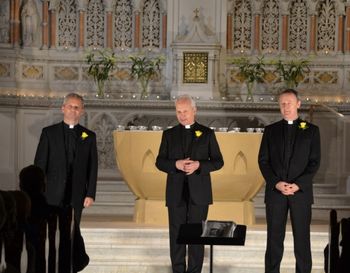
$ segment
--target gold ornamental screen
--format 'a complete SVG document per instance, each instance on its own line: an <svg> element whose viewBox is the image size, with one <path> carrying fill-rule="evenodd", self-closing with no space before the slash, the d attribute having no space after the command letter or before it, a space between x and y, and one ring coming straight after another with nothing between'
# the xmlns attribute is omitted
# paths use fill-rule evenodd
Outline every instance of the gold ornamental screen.
<svg viewBox="0 0 350 273"><path fill-rule="evenodd" d="M183 82L186 83L207 83L208 81L208 53L206 52L184 52L183 55L184 59L183 68Z"/></svg>

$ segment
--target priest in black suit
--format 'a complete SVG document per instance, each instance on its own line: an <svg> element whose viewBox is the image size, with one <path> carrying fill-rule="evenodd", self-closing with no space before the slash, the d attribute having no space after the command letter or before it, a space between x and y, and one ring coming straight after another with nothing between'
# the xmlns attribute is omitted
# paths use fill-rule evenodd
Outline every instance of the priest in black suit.
<svg viewBox="0 0 350 273"><path fill-rule="evenodd" d="M213 130L200 124L195 122L196 108L195 102L189 95L183 95L178 97L175 103L176 109L176 114L179 124L176 126L163 132L162 139L156 161L156 165L159 170L167 173L166 196L166 205L168 208L169 226L170 246L170 253L173 273L200 273L202 268L204 253L204 246L196 245L188 245L188 263L187 268L185 259L186 255L186 245L181 245L176 243L180 225L187 223L200 223L207 219L208 207L213 202L211 185L210 172L219 170L224 164L220 149Z"/></svg>
<svg viewBox="0 0 350 273"><path fill-rule="evenodd" d="M35 165L40 167L46 175L47 183L45 194L48 203L51 207L51 212L49 222L49 238L50 242L49 265L49 273L54 272L55 262L55 250L53 247L54 243L56 226L58 216L59 222L60 237L59 254L59 273L64 273L71 272L71 267L73 264L73 272L81 271L89 262L89 258L85 251L83 239L80 233L80 221L83 209L92 205L95 199L97 175L97 154L96 137L95 133L84 127L79 124L79 120L84 113L84 104L83 99L80 95L73 93L69 93L65 98L61 108L63 115L63 121L43 129L37 149L35 157ZM71 248L71 226L72 220L74 224L73 243L73 248ZM71 249L74 250L71 256Z"/></svg>
<svg viewBox="0 0 350 273"><path fill-rule="evenodd" d="M296 91L292 89L287 89L280 94L279 99L280 109L283 119L266 127L264 132L259 153L259 166L266 182L265 198L267 226L267 244L265 256L265 273L279 273L283 252L283 246L288 210L290 214L294 240L294 252L296 260L296 273L311 273L312 263L310 240L311 208L313 201L313 184L312 180L320 165L320 139L319 128L311 123L301 120L298 116L298 110L301 104Z"/></svg>

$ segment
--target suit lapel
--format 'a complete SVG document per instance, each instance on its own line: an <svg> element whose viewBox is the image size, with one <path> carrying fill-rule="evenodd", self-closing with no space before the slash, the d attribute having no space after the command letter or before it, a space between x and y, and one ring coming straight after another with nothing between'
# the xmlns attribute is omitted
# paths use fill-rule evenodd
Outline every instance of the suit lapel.
<svg viewBox="0 0 350 273"><path fill-rule="evenodd" d="M279 123L278 127L275 129L277 129L275 133L276 133L276 137L273 137L273 138L275 141L276 142L272 145L275 145L276 148L277 146L279 150L280 162L283 162L284 160L284 137L283 126L283 122L282 119Z"/></svg>
<svg viewBox="0 0 350 273"><path fill-rule="evenodd" d="M64 130L63 121L62 121L57 128L57 132L55 133L57 146L60 148L58 150L60 154L62 159L65 164L64 166L66 166L67 162L66 155L65 138Z"/></svg>
<svg viewBox="0 0 350 273"><path fill-rule="evenodd" d="M198 146L199 138L201 138L196 136L196 131L200 131L198 127L199 127L198 124L199 123L195 123L194 125L193 132L194 135L193 136L191 146L191 158L195 158L194 156Z"/></svg>

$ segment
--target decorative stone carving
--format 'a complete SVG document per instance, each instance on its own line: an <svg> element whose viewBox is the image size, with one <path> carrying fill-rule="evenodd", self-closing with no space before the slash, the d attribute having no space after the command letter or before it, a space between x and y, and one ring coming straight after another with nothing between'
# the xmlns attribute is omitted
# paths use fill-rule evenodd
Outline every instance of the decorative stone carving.
<svg viewBox="0 0 350 273"><path fill-rule="evenodd" d="M130 48L132 47L133 27L133 10L132 1L126 0L117 0L115 7L114 14L115 19L114 22L114 46L121 49Z"/></svg>
<svg viewBox="0 0 350 273"><path fill-rule="evenodd" d="M97 141L98 153L98 157L99 167L103 169L114 169L115 165L113 139L112 134L116 127L116 123L111 116L105 113L102 113L93 120L90 125L92 130L96 133Z"/></svg>
<svg viewBox="0 0 350 273"><path fill-rule="evenodd" d="M251 49L252 29L251 30L252 22L252 16L250 2L242 0L236 0L233 10L233 27L234 25L233 34L233 48L240 51L242 53L246 51Z"/></svg>
<svg viewBox="0 0 350 273"><path fill-rule="evenodd" d="M147 48L159 48L160 44L160 25L161 27L160 20L160 9L158 0L145 0L142 12L142 47Z"/></svg>
<svg viewBox="0 0 350 273"><path fill-rule="evenodd" d="M78 80L78 76L79 76L77 67L59 66L55 66L54 69L54 79L57 80L63 80L67 81L72 80Z"/></svg>
<svg viewBox="0 0 350 273"><path fill-rule="evenodd" d="M23 79L27 79L42 80L43 78L43 66L37 65L23 65L22 68L22 77Z"/></svg>
<svg viewBox="0 0 350 273"><path fill-rule="evenodd" d="M289 50L293 51L297 53L301 52L305 52L307 49L307 43L308 25L307 27L308 19L307 8L305 0L293 0L291 4L290 14L289 35Z"/></svg>
<svg viewBox="0 0 350 273"><path fill-rule="evenodd" d="M26 0L26 1L23 6L21 11L22 33L22 37L23 45L26 46L33 46L36 39L37 35L39 32L39 15L36 4L34 0Z"/></svg>
<svg viewBox="0 0 350 273"><path fill-rule="evenodd" d="M101 0L90 0L87 9L87 18L86 23L87 27L86 32L86 43L88 47L101 48L105 47L104 46L104 40L105 18L105 11L102 3Z"/></svg>
<svg viewBox="0 0 350 273"><path fill-rule="evenodd" d="M0 63L0 78L3 78L10 77L10 64L8 63Z"/></svg>
<svg viewBox="0 0 350 273"><path fill-rule="evenodd" d="M264 4L263 10L262 27L262 50L271 53L279 50L279 9L277 0L267 0Z"/></svg>
<svg viewBox="0 0 350 273"><path fill-rule="evenodd" d="M67 48L70 47L76 47L77 43L76 39L77 35L77 26L78 28L77 19L77 5L75 0L60 0L58 10L58 46Z"/></svg>
<svg viewBox="0 0 350 273"><path fill-rule="evenodd" d="M317 26L317 51L323 51L326 55L331 51L335 51L335 43L336 27L336 23L335 6L333 1L329 0L322 0L319 4Z"/></svg>
<svg viewBox="0 0 350 273"><path fill-rule="evenodd" d="M9 5L10 1L6 1L6 0L0 2L0 44L3 43L9 43L9 34L10 26L9 22L10 16Z"/></svg>

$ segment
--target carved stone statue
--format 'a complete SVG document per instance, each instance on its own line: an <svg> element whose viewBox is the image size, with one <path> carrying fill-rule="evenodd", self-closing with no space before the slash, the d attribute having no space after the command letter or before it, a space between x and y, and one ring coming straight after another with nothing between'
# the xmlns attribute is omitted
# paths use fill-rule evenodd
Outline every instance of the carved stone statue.
<svg viewBox="0 0 350 273"><path fill-rule="evenodd" d="M32 46L35 40L35 36L38 30L38 21L39 17L35 1L33 0L26 0L25 4L24 4L21 12L22 26L22 33L23 45L26 46Z"/></svg>

